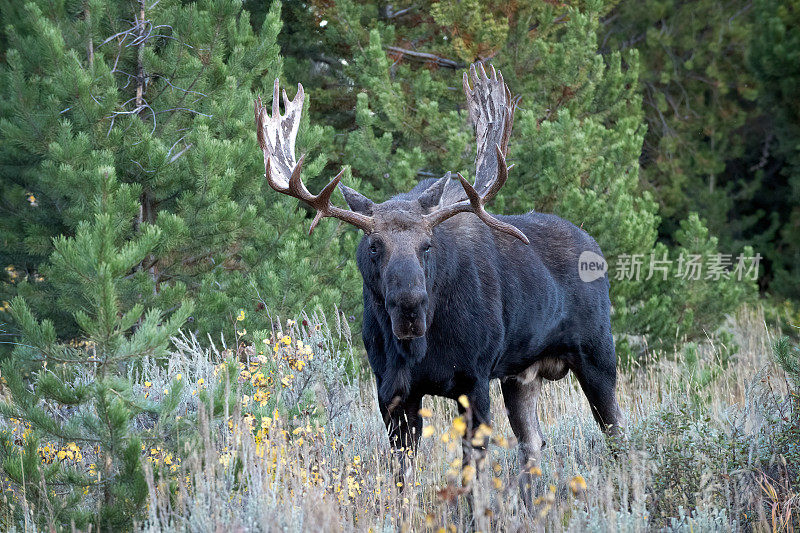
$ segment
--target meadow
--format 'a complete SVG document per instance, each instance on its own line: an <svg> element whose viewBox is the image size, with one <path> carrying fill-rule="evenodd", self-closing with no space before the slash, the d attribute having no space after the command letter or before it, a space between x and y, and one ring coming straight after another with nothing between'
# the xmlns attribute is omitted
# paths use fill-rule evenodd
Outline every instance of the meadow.
<svg viewBox="0 0 800 533"><path fill-rule="evenodd" d="M147 359L129 376L137 393L159 403L181 382L178 412L190 422L195 434L178 452L144 445L141 454L147 487L146 511L134 527L141 531L511 531L542 530L595 531L792 531L797 528L800 499L796 491L798 456L797 385L776 361L775 348L779 335L767 327L762 313L745 308L726 324L731 340L725 344L712 339L622 370L617 392L628 422L627 435L610 449L589 413L588 405L573 377L546 384L539 410L547 443L536 478L534 509L526 509L519 496L515 445L497 383L493 387L493 423L488 458L482 467L461 464L461 443L465 425L453 402L427 397L423 409L426 421L412 476L400 490L392 473L391 454L376 404L374 385L353 345L346 319L318 315L280 324L271 337L257 344L220 338L208 349L190 336L177 337L166 365ZM38 531L34 514L47 512L8 482L4 488L5 527L12 531ZM62 462L91 473L98 469L94 452L63 441L39 445L41 463ZM87 487L83 505L93 506L100 497L99 487ZM4 420L24 445L24 424ZM220 416L212 416L213 397L225 397ZM23 524L14 526L14 505L22 506ZM142 414L135 423L145 429L154 421ZM467 492L474 498L474 513L468 511Z"/></svg>

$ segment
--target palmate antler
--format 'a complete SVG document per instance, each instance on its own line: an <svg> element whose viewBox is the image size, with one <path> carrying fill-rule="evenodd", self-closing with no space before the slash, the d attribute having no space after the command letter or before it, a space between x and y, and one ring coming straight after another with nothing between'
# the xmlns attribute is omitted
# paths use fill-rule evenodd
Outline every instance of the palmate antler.
<svg viewBox="0 0 800 533"><path fill-rule="evenodd" d="M476 175L474 187L478 193L485 194L499 176L499 164L501 158L497 156L495 149L498 145L504 158L507 153L508 145L518 100L513 98L500 72L496 72L492 65L489 76L482 65L473 65L463 75L463 88L467 103L470 120L474 127L477 147L475 163ZM452 181L445 189L440 204L442 206L464 200L464 190Z"/></svg>
<svg viewBox="0 0 800 533"><path fill-rule="evenodd" d="M500 73L491 66L491 75L487 75L483 65L479 65L479 72L473 63L468 73L463 74L463 87L467 101L470 119L474 125L477 145L476 166L476 177L474 187L459 173L460 189L453 181L448 180L437 210L427 216L433 226L459 213L466 212L474 212L488 226L511 235L529 245L529 240L520 230L512 225L500 221L484 210L485 205L493 199L507 180L509 167L505 160L517 102L512 96Z"/></svg>
<svg viewBox="0 0 800 533"><path fill-rule="evenodd" d="M295 161L295 143L304 101L304 91L302 85L298 83L298 90L294 100L289 100L284 89L283 94L285 113L281 116L279 110L279 80L275 79L274 86L272 108L272 116L269 116L259 97L255 104L255 118L258 140L264 154L265 172L269 185L278 192L297 198L311 205L317 212L309 230L310 234L323 217L334 217L354 225L367 233L371 232L374 225L372 217L332 205L330 199L342 176L344 169L316 195L311 194L301 180L301 172L305 155L299 161Z"/></svg>
<svg viewBox="0 0 800 533"><path fill-rule="evenodd" d="M501 75L492 68L491 78L480 65L480 77L474 65L470 69L474 89L470 89L469 76L464 73L464 88L472 121L475 125L478 148L476 160L476 184L471 186L459 172L460 189L457 194L448 191L452 188L448 177L438 208L424 217L427 225L431 228L459 213L472 212L490 227L513 236L528 244L529 240L519 229L510 224L502 222L485 211L485 205L494 198L507 179L509 167L504 162L516 105ZM332 205L330 199L342 176L343 170L316 195L311 194L300 178L304 156L296 161L294 150L304 99L303 87L299 83L297 95L290 101L283 90L285 113L281 116L279 110L279 80L275 79L271 117L259 98L255 103L255 117L258 141L264 153L265 173L269 184L274 190L301 200L315 208L317 212L310 228L310 233L323 217L334 217L354 225L368 234L373 231L375 224L373 217L357 212Z"/></svg>

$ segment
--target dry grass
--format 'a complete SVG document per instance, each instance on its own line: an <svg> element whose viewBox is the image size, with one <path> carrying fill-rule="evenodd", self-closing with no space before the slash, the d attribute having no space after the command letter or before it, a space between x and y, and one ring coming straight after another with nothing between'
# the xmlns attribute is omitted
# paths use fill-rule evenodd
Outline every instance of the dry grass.
<svg viewBox="0 0 800 533"><path fill-rule="evenodd" d="M415 473L402 492L394 483L387 440L376 404L373 381L351 381L342 369L353 353L343 335L296 326L292 335L315 347L315 359L305 370L304 392L283 403L276 414L250 409L237 401L227 404L228 423L210 423L201 408L198 414L201 439L184 453L177 473L166 480L147 469L150 499L143 531L283 531L506 530L646 531L655 529L675 531L786 530L797 525L797 499L787 481L792 465L782 464L771 439L775 409L785 383L770 361L772 338L759 314L748 310L729 325L739 349L724 366L729 348L710 341L693 355L673 354L621 374L618 395L629 424L628 437L615 459L591 417L586 401L572 377L545 386L540 414L547 443L536 488L537 506L529 513L518 496L515 452L498 385L493 388L493 437L487 465L473 479L471 467L462 469L458 416L453 402L428 397L423 405L434 413L425 423L435 430L423 439L415 461ZM208 360L222 356L185 342L164 378L182 370L187 379L213 381ZM468 513L464 491L473 492L476 512ZM322 406L319 411L302 408L311 404Z"/></svg>

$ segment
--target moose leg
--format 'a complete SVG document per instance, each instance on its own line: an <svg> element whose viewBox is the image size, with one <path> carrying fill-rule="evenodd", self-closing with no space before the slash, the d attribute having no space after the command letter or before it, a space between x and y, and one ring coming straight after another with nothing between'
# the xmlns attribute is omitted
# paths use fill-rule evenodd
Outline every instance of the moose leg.
<svg viewBox="0 0 800 533"><path fill-rule="evenodd" d="M467 465L474 459L476 468L480 466L486 454L486 440L487 436L478 435L477 430L481 424L490 425L490 397L488 380L476 384L472 391L467 396L469 404L466 408L459 402L458 408L460 414L464 417L467 426L465 437L462 442L463 454L463 464ZM477 438L484 441L479 443Z"/></svg>
<svg viewBox="0 0 800 533"><path fill-rule="evenodd" d="M487 445L488 435L482 435L478 430L481 424L490 425L490 403L489 380L477 380L473 388L467 395L468 404L466 408L460 401L458 405L459 413L464 417L466 424L466 430L462 443L462 472L467 473L469 467L473 468L472 473L476 478L483 467L487 453ZM465 487L472 485L466 495L467 511L467 518L474 528L477 518L475 512L476 507L475 500L474 483L478 479L465 479Z"/></svg>
<svg viewBox="0 0 800 533"><path fill-rule="evenodd" d="M403 402L396 396L391 402L379 402L379 407L384 420L394 456L398 459L399 469L395 476L401 490L405 487L406 477L413 473L413 454L416 450L421 434L423 421L418 412L421 405L421 397L412 397Z"/></svg>
<svg viewBox="0 0 800 533"><path fill-rule="evenodd" d="M617 401L615 392L617 376L616 369L616 359L613 348L613 340L609 339L610 347L605 348L602 355L594 354L594 357L582 357L580 365L573 370L590 405L593 416L603 432L609 436L618 436L624 429L624 421L621 410Z"/></svg>
<svg viewBox="0 0 800 533"><path fill-rule="evenodd" d="M539 467L541 459L541 451L545 444L539 422L537 411L539 394L541 390L542 378L538 372L538 365L534 365L519 376L505 379L501 382L501 386L511 428L519 443L519 462L521 470L519 481L520 495L529 509L531 505L535 476L531 471L535 467Z"/></svg>

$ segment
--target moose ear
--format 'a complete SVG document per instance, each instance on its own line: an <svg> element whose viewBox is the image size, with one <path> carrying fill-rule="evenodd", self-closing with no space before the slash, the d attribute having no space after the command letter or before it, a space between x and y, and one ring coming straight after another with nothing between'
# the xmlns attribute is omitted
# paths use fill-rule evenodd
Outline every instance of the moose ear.
<svg viewBox="0 0 800 533"><path fill-rule="evenodd" d="M441 197L447 183L451 178L451 173L447 172L445 176L439 179L431 185L418 197L418 201L422 208L426 210L426 211L431 209L439 204Z"/></svg>
<svg viewBox="0 0 800 533"><path fill-rule="evenodd" d="M373 214L374 202L359 193L353 189L341 184L337 185L344 196L346 202L351 210L371 217Z"/></svg>

